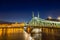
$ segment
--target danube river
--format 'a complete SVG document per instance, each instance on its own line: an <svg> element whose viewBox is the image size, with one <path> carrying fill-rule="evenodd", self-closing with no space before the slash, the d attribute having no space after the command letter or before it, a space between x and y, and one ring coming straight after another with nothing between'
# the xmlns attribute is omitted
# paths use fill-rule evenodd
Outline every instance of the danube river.
<svg viewBox="0 0 60 40"><path fill-rule="evenodd" d="M11 28L9 29L3 29L5 30L0 29L0 40L60 40L60 29L56 29L48 28L40 28L39 30L37 29L33 29L33 32L29 34L25 31L23 30L25 29L17 28ZM40 29L40 33L39 31Z"/></svg>
<svg viewBox="0 0 60 40"><path fill-rule="evenodd" d="M11 28L6 30L5 28L2 33L2 29L0 29L0 40L33 40L31 36L29 35L31 34L29 34L22 29L18 28L13 28L15 29Z"/></svg>

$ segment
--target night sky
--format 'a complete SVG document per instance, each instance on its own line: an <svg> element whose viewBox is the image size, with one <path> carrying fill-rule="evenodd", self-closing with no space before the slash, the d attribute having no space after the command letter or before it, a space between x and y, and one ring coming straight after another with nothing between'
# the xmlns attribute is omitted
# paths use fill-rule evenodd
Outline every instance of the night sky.
<svg viewBox="0 0 60 40"><path fill-rule="evenodd" d="M60 1L56 0L0 0L0 20L9 21L13 22L11 21L16 22L21 22L25 21L26 22L31 20L32 16L32 11L34 11L35 16L37 16L39 11L40 13L40 17L44 19L45 19L49 16L51 16L53 18L58 18L56 17L60 16Z"/></svg>

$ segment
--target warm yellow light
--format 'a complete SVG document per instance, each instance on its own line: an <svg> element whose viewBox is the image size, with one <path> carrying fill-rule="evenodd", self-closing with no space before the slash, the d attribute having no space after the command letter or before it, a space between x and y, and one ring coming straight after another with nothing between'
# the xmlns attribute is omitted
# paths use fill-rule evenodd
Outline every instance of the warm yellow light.
<svg viewBox="0 0 60 40"><path fill-rule="evenodd" d="M2 34L2 29L0 29L0 37Z"/></svg>
<svg viewBox="0 0 60 40"><path fill-rule="evenodd" d="M20 26L25 26L25 24L23 23L21 23Z"/></svg>
<svg viewBox="0 0 60 40"><path fill-rule="evenodd" d="M20 32L23 32L24 29L22 28L20 28Z"/></svg>
<svg viewBox="0 0 60 40"><path fill-rule="evenodd" d="M8 34L13 33L13 29L8 29L7 32Z"/></svg>
<svg viewBox="0 0 60 40"><path fill-rule="evenodd" d="M29 26L27 29L28 34L29 32L30 34L31 29Z"/></svg>

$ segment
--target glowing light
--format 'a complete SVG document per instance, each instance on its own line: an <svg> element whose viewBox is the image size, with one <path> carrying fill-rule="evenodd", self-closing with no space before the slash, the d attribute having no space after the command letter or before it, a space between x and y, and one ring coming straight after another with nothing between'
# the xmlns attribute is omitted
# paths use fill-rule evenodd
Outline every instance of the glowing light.
<svg viewBox="0 0 60 40"><path fill-rule="evenodd" d="M52 19L52 17L50 16L48 16L48 19Z"/></svg>
<svg viewBox="0 0 60 40"><path fill-rule="evenodd" d="M31 29L29 26L27 29L28 34L29 32L30 34Z"/></svg>
<svg viewBox="0 0 60 40"><path fill-rule="evenodd" d="M2 29L0 29L0 37L2 34Z"/></svg>
<svg viewBox="0 0 60 40"><path fill-rule="evenodd" d="M23 23L21 23L20 26L25 26L25 24Z"/></svg>
<svg viewBox="0 0 60 40"><path fill-rule="evenodd" d="M56 18L59 20L60 20L60 17Z"/></svg>
<svg viewBox="0 0 60 40"><path fill-rule="evenodd" d="M22 28L20 28L20 32L23 32L24 29Z"/></svg>
<svg viewBox="0 0 60 40"><path fill-rule="evenodd" d="M36 16L35 19L38 19Z"/></svg>
<svg viewBox="0 0 60 40"><path fill-rule="evenodd" d="M31 31L37 33L43 31L40 29L36 28Z"/></svg>

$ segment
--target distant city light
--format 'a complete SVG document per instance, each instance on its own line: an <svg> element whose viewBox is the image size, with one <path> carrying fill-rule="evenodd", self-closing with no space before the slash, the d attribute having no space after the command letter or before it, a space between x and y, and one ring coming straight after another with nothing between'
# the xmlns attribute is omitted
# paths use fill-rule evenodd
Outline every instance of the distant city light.
<svg viewBox="0 0 60 40"><path fill-rule="evenodd" d="M48 16L48 19L52 19L52 17L50 16Z"/></svg>
<svg viewBox="0 0 60 40"><path fill-rule="evenodd" d="M60 16L56 19L60 20Z"/></svg>

